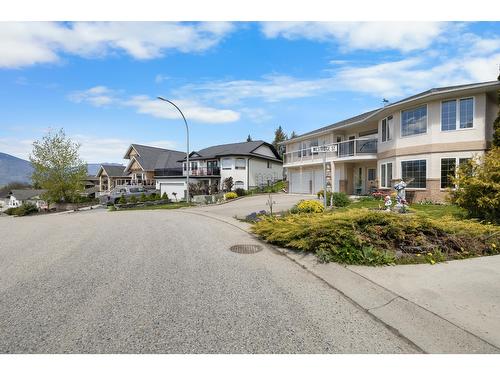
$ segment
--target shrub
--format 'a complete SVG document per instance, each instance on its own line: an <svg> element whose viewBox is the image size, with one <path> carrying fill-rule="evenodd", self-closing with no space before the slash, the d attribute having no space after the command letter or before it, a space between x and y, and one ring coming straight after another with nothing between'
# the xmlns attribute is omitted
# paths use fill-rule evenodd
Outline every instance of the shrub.
<svg viewBox="0 0 500 375"><path fill-rule="evenodd" d="M168 200L168 194L165 192L164 192L161 197L162 200Z"/></svg>
<svg viewBox="0 0 500 375"><path fill-rule="evenodd" d="M142 193L139 199L140 202L146 202L147 200L147 195L146 197L145 193Z"/></svg>
<svg viewBox="0 0 500 375"><path fill-rule="evenodd" d="M302 200L297 204L296 209L298 213L320 213L324 211L324 207L323 204L315 200Z"/></svg>
<svg viewBox="0 0 500 375"><path fill-rule="evenodd" d="M238 188L233 191L239 196L239 197L244 196L247 194L246 190L242 188Z"/></svg>
<svg viewBox="0 0 500 375"><path fill-rule="evenodd" d="M137 197L134 195L132 195L129 200L130 203L137 203Z"/></svg>
<svg viewBox="0 0 500 375"><path fill-rule="evenodd" d="M234 192L229 192L224 195L224 196L226 200L229 200L237 198L239 196Z"/></svg>
<svg viewBox="0 0 500 375"><path fill-rule="evenodd" d="M127 202L127 200L125 196L121 196L118 201L119 204L126 204Z"/></svg>
<svg viewBox="0 0 500 375"><path fill-rule="evenodd" d="M228 177L223 180L223 185L224 189L226 192L230 192L234 186L233 179L232 177Z"/></svg>
<svg viewBox="0 0 500 375"><path fill-rule="evenodd" d="M13 208L11 207L4 212L8 215L26 216L32 213L38 212L38 209L36 205L32 203L28 202L27 203L23 203L21 206Z"/></svg>
<svg viewBox="0 0 500 375"><path fill-rule="evenodd" d="M470 220L458 220L449 216L433 219L416 215L405 215L371 210L366 209L353 209L346 212L332 212L315 215L290 215L280 218L264 217L252 227L253 232L271 243L304 251L314 252L322 262L332 261L350 264L379 265L397 263L435 263L448 259L460 259L465 257L498 254L500 249L500 239L492 235L498 231L498 226L486 225Z"/></svg>
<svg viewBox="0 0 500 375"><path fill-rule="evenodd" d="M344 207L350 204L350 200L347 194L342 192L331 192L327 191L327 204L328 206L332 205L335 207ZM321 190L317 193L318 198L322 200L324 196L324 192L325 191Z"/></svg>
<svg viewBox="0 0 500 375"><path fill-rule="evenodd" d="M467 210L470 217L477 218L494 222L500 222L500 147L495 147L480 158L471 160L467 163L462 164L458 169L456 177L452 177L452 181L458 187L454 190L450 190L450 196L451 202Z"/></svg>

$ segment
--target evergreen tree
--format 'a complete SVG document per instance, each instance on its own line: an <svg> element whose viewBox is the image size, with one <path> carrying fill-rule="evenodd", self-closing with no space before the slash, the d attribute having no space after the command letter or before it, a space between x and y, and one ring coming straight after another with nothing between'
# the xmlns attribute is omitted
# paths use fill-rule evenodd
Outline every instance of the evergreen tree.
<svg viewBox="0 0 500 375"><path fill-rule="evenodd" d="M492 143L494 147L500 147L500 107L496 118L493 125L494 132L493 135L493 141ZM498 90L497 93L497 102L500 106L500 90ZM500 74L497 79L500 81Z"/></svg>
<svg viewBox="0 0 500 375"><path fill-rule="evenodd" d="M275 131L275 137L272 143L273 145L278 151L280 155L281 156L283 152L283 148L279 146L279 142L280 143L288 139L287 135L286 134L283 130L281 126L281 124Z"/></svg>
<svg viewBox="0 0 500 375"><path fill-rule="evenodd" d="M251 135L249 134L246 141L249 142L253 141L252 140Z"/></svg>
<svg viewBox="0 0 500 375"><path fill-rule="evenodd" d="M290 139L294 139L295 138L299 136L294 132L296 131L292 131L291 136L290 134Z"/></svg>

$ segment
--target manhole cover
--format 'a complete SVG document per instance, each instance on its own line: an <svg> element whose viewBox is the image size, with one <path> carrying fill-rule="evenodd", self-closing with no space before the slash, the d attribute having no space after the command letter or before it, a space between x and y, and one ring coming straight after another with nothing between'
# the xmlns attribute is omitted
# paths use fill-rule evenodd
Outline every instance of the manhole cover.
<svg viewBox="0 0 500 375"><path fill-rule="evenodd" d="M239 245L234 245L229 248L233 252L241 254L251 254L259 252L263 249L261 245L243 244L237 244Z"/></svg>

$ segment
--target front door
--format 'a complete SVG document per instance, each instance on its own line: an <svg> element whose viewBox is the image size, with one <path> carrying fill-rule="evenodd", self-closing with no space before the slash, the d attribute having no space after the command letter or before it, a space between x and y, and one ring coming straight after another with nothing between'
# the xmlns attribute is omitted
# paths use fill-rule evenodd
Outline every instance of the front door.
<svg viewBox="0 0 500 375"><path fill-rule="evenodd" d="M213 175L218 173L216 173L217 169L217 161L215 160L211 160L213 161L207 161L207 175Z"/></svg>

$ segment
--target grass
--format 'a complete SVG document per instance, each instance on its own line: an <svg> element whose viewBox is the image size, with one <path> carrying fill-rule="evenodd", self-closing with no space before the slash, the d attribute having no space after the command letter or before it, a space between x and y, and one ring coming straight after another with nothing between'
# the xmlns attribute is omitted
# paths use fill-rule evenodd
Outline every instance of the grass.
<svg viewBox="0 0 500 375"><path fill-rule="evenodd" d="M174 203L169 203L160 205L142 206L124 208L116 209L110 209L110 211L122 211L141 210L152 210L171 209L175 209L187 207L192 206L192 204L189 204L185 202L178 202ZM115 206L110 206L113 207Z"/></svg>
<svg viewBox="0 0 500 375"><path fill-rule="evenodd" d="M475 220L467 220L465 211L453 205L417 204L411 205L408 215L377 210L384 207L382 201L366 199L354 202L348 206L327 211L323 213L297 214L288 213L281 217L263 216L251 229L259 236L269 242L281 246L315 253L320 261L328 262L332 261L347 264L378 265L423 263L435 264L442 261L498 254L500 253L500 226L481 223Z"/></svg>

